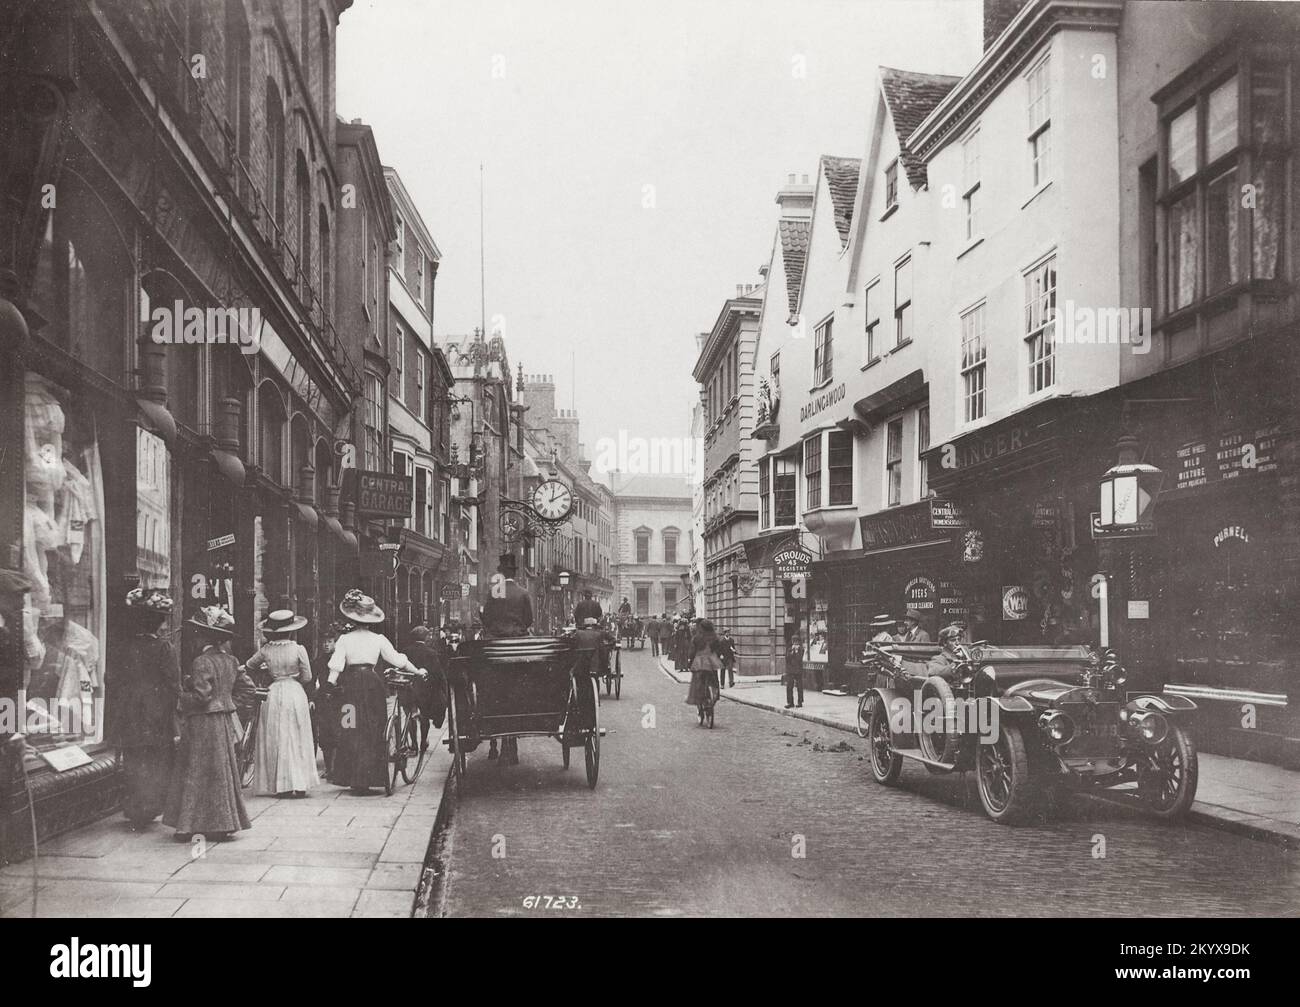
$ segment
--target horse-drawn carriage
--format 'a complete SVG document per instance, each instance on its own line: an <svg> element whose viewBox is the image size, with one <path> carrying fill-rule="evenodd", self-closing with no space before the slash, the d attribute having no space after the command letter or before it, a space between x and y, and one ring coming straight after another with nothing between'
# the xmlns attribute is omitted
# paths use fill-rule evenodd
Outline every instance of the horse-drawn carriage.
<svg viewBox="0 0 1300 1007"><path fill-rule="evenodd" d="M629 614L624 614L619 617L617 625L617 635L622 644L629 648L641 649L644 645L644 626L642 621L639 617Z"/></svg>
<svg viewBox="0 0 1300 1007"><path fill-rule="evenodd" d="M520 637L465 642L449 663L447 743L452 753L455 773L464 774L467 755L486 740L528 737L551 737L561 743L563 766L569 768L571 748L583 748L588 786L596 787L600 758L599 691L597 679L590 672L590 662L572 637Z"/></svg>

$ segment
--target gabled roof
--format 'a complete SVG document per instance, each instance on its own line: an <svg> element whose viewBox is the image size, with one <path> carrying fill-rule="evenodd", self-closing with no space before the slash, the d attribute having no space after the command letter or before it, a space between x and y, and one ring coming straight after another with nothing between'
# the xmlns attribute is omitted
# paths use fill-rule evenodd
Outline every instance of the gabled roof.
<svg viewBox="0 0 1300 1007"><path fill-rule="evenodd" d="M927 184L926 164L907 148L908 137L962 78L955 76L911 72L882 66L879 70L881 77L883 94L896 132L901 152L901 159L909 182L914 188Z"/></svg>
<svg viewBox="0 0 1300 1007"><path fill-rule="evenodd" d="M833 205L835 223L840 239L842 248L848 244L854 204L856 196L861 159L837 157L821 155L821 169L826 178Z"/></svg>
<svg viewBox="0 0 1300 1007"><path fill-rule="evenodd" d="M792 316L797 313L801 285L811 229L811 221L806 219L789 219L783 218L778 221L778 230L786 282L789 312Z"/></svg>
<svg viewBox="0 0 1300 1007"><path fill-rule="evenodd" d="M683 477L652 474L630 474L616 471L612 476L611 490L614 497L619 498L637 497L642 498L655 498L678 501L691 499L692 493L690 481Z"/></svg>

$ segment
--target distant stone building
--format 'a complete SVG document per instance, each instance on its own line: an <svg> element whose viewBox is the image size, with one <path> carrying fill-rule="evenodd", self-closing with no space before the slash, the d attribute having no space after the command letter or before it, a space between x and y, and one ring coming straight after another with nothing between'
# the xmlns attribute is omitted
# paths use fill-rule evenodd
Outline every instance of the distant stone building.
<svg viewBox="0 0 1300 1007"><path fill-rule="evenodd" d="M615 472L610 475L615 517L615 564L613 576L616 606L626 597L637 615L668 613L688 614L693 606L690 582L693 512L691 486L685 478L659 475L631 475Z"/></svg>

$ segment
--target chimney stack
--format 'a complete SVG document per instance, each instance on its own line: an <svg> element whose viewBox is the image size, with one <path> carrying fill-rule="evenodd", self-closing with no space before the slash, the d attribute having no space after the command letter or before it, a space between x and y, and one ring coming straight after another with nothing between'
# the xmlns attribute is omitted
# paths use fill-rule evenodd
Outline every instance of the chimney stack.
<svg viewBox="0 0 1300 1007"><path fill-rule="evenodd" d="M987 51L1029 0L983 0L983 49Z"/></svg>
<svg viewBox="0 0 1300 1007"><path fill-rule="evenodd" d="M795 173L787 173L786 185L776 193L775 201L781 208L781 216L788 219L811 219L815 187L809 183L809 177L806 173L800 176Z"/></svg>

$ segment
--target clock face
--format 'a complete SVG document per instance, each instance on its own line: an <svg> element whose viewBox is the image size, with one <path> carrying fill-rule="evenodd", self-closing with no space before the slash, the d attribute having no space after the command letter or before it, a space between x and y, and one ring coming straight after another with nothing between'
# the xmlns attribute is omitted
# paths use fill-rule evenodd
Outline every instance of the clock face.
<svg viewBox="0 0 1300 1007"><path fill-rule="evenodd" d="M533 493L532 506L539 516L547 520L558 521L568 516L573 504L573 498L570 488L558 480L551 479L540 484Z"/></svg>

